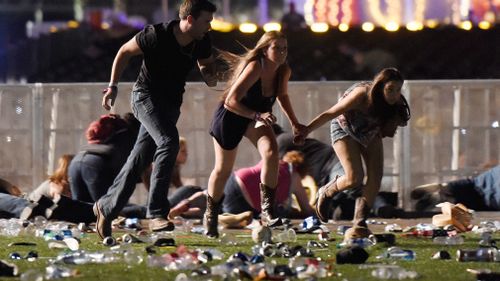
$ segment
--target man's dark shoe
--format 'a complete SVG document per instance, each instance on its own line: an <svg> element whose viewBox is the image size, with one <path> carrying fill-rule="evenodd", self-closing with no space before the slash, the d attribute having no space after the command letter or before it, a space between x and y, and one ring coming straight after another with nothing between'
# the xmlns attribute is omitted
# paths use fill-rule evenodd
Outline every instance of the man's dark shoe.
<svg viewBox="0 0 500 281"><path fill-rule="evenodd" d="M96 216L96 231L100 238L103 239L107 237L112 235L112 233L111 220L107 219L103 214L98 202L96 202L93 207L93 211L95 216Z"/></svg>

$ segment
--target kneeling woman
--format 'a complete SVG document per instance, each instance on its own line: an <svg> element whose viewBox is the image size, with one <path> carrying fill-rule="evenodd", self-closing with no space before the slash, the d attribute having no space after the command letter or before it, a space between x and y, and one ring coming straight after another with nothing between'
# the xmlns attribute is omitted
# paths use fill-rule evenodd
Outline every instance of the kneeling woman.
<svg viewBox="0 0 500 281"><path fill-rule="evenodd" d="M315 212L309 203L309 200L304 188L301 183L302 178L307 175L307 168L304 163L304 158L302 153L297 151L291 151L284 155L283 160L279 162L279 167L278 184L276 188L276 194L275 201L278 215L282 217L306 217L311 215ZM259 215L261 211L261 198L259 192L259 184L262 165L262 160L257 165L250 167L240 169L234 172L227 182L224 189L224 197L222 209L226 213L237 214L252 210L254 216ZM300 210L295 210L292 206L292 193L296 197Z"/></svg>

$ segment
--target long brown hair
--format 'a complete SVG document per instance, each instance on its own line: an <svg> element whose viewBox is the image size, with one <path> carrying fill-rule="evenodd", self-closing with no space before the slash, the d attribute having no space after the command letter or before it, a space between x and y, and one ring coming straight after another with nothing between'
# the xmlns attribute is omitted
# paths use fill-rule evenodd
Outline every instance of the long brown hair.
<svg viewBox="0 0 500 281"><path fill-rule="evenodd" d="M368 106L372 114L379 117L384 122L392 117L398 113L398 109L399 107L397 103L393 105L387 103L384 97L384 90L385 84L391 81L399 82L403 83L404 80L400 72L395 68L386 68L377 73L373 81L372 85L368 94Z"/></svg>
<svg viewBox="0 0 500 281"><path fill-rule="evenodd" d="M49 181L56 184L63 186L64 188L65 189L69 187L69 181L68 170L70 163L74 156L75 155L69 154L64 154L59 158L58 162L58 166L52 175L49 176Z"/></svg>
<svg viewBox="0 0 500 281"><path fill-rule="evenodd" d="M264 57L264 53L267 48L271 45L274 40L283 39L287 40L285 35L278 31L271 31L264 33L258 41L253 49L249 49L244 46L246 52L240 55L235 54L227 51L219 50L219 58L223 60L228 66L229 70L227 74L229 78L223 96L223 100L228 96L229 91L240 75L248 64L253 61L258 60ZM283 81L279 78L284 74L284 71L288 66L286 62L284 64L280 65L277 71L279 81ZM278 85L278 89L281 87Z"/></svg>
<svg viewBox="0 0 500 281"><path fill-rule="evenodd" d="M306 164L304 159L304 155L302 152L295 150L291 150L286 153L283 157L283 161L293 165L296 170L302 178L308 174L308 168Z"/></svg>

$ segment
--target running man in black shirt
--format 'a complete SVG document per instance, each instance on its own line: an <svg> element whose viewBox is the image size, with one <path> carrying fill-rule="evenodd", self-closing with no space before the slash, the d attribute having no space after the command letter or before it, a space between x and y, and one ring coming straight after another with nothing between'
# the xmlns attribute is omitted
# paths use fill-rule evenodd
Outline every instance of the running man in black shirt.
<svg viewBox="0 0 500 281"><path fill-rule="evenodd" d="M107 111L113 106L117 95L117 83L130 58L139 55L143 55L143 60L139 75L131 93L131 105L135 116L141 123L140 131L133 149L123 167L106 194L93 206L97 221L96 226L99 236L103 238L111 235L111 222L125 205L134 191L137 180L145 168L153 161L155 162L151 177L151 184L147 207L147 217L151 218L150 229L154 231L173 230L174 226L167 218L170 208L167 198L171 175L179 148L179 137L176 125L180 112L186 77L189 71L197 64L205 81L208 86L216 86L215 68L210 39L208 33L216 7L208 0L184 0L179 11L180 21L175 21L147 26L121 47L114 60L109 87L105 90L102 105Z"/></svg>

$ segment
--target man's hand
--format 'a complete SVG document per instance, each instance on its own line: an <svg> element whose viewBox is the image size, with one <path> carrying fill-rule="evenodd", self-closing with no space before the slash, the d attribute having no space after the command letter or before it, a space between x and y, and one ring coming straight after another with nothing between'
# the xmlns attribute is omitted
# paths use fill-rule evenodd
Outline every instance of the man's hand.
<svg viewBox="0 0 500 281"><path fill-rule="evenodd" d="M213 87L217 86L218 79L217 78L217 74L214 66L210 65L211 66L201 66L200 69L201 74L205 82L209 87Z"/></svg>
<svg viewBox="0 0 500 281"><path fill-rule="evenodd" d="M103 95L102 102L102 104L103 108L109 111L111 108L111 106L114 106L115 100L117 96L117 86L110 86L103 90L104 97ZM108 103L109 100L109 105Z"/></svg>

